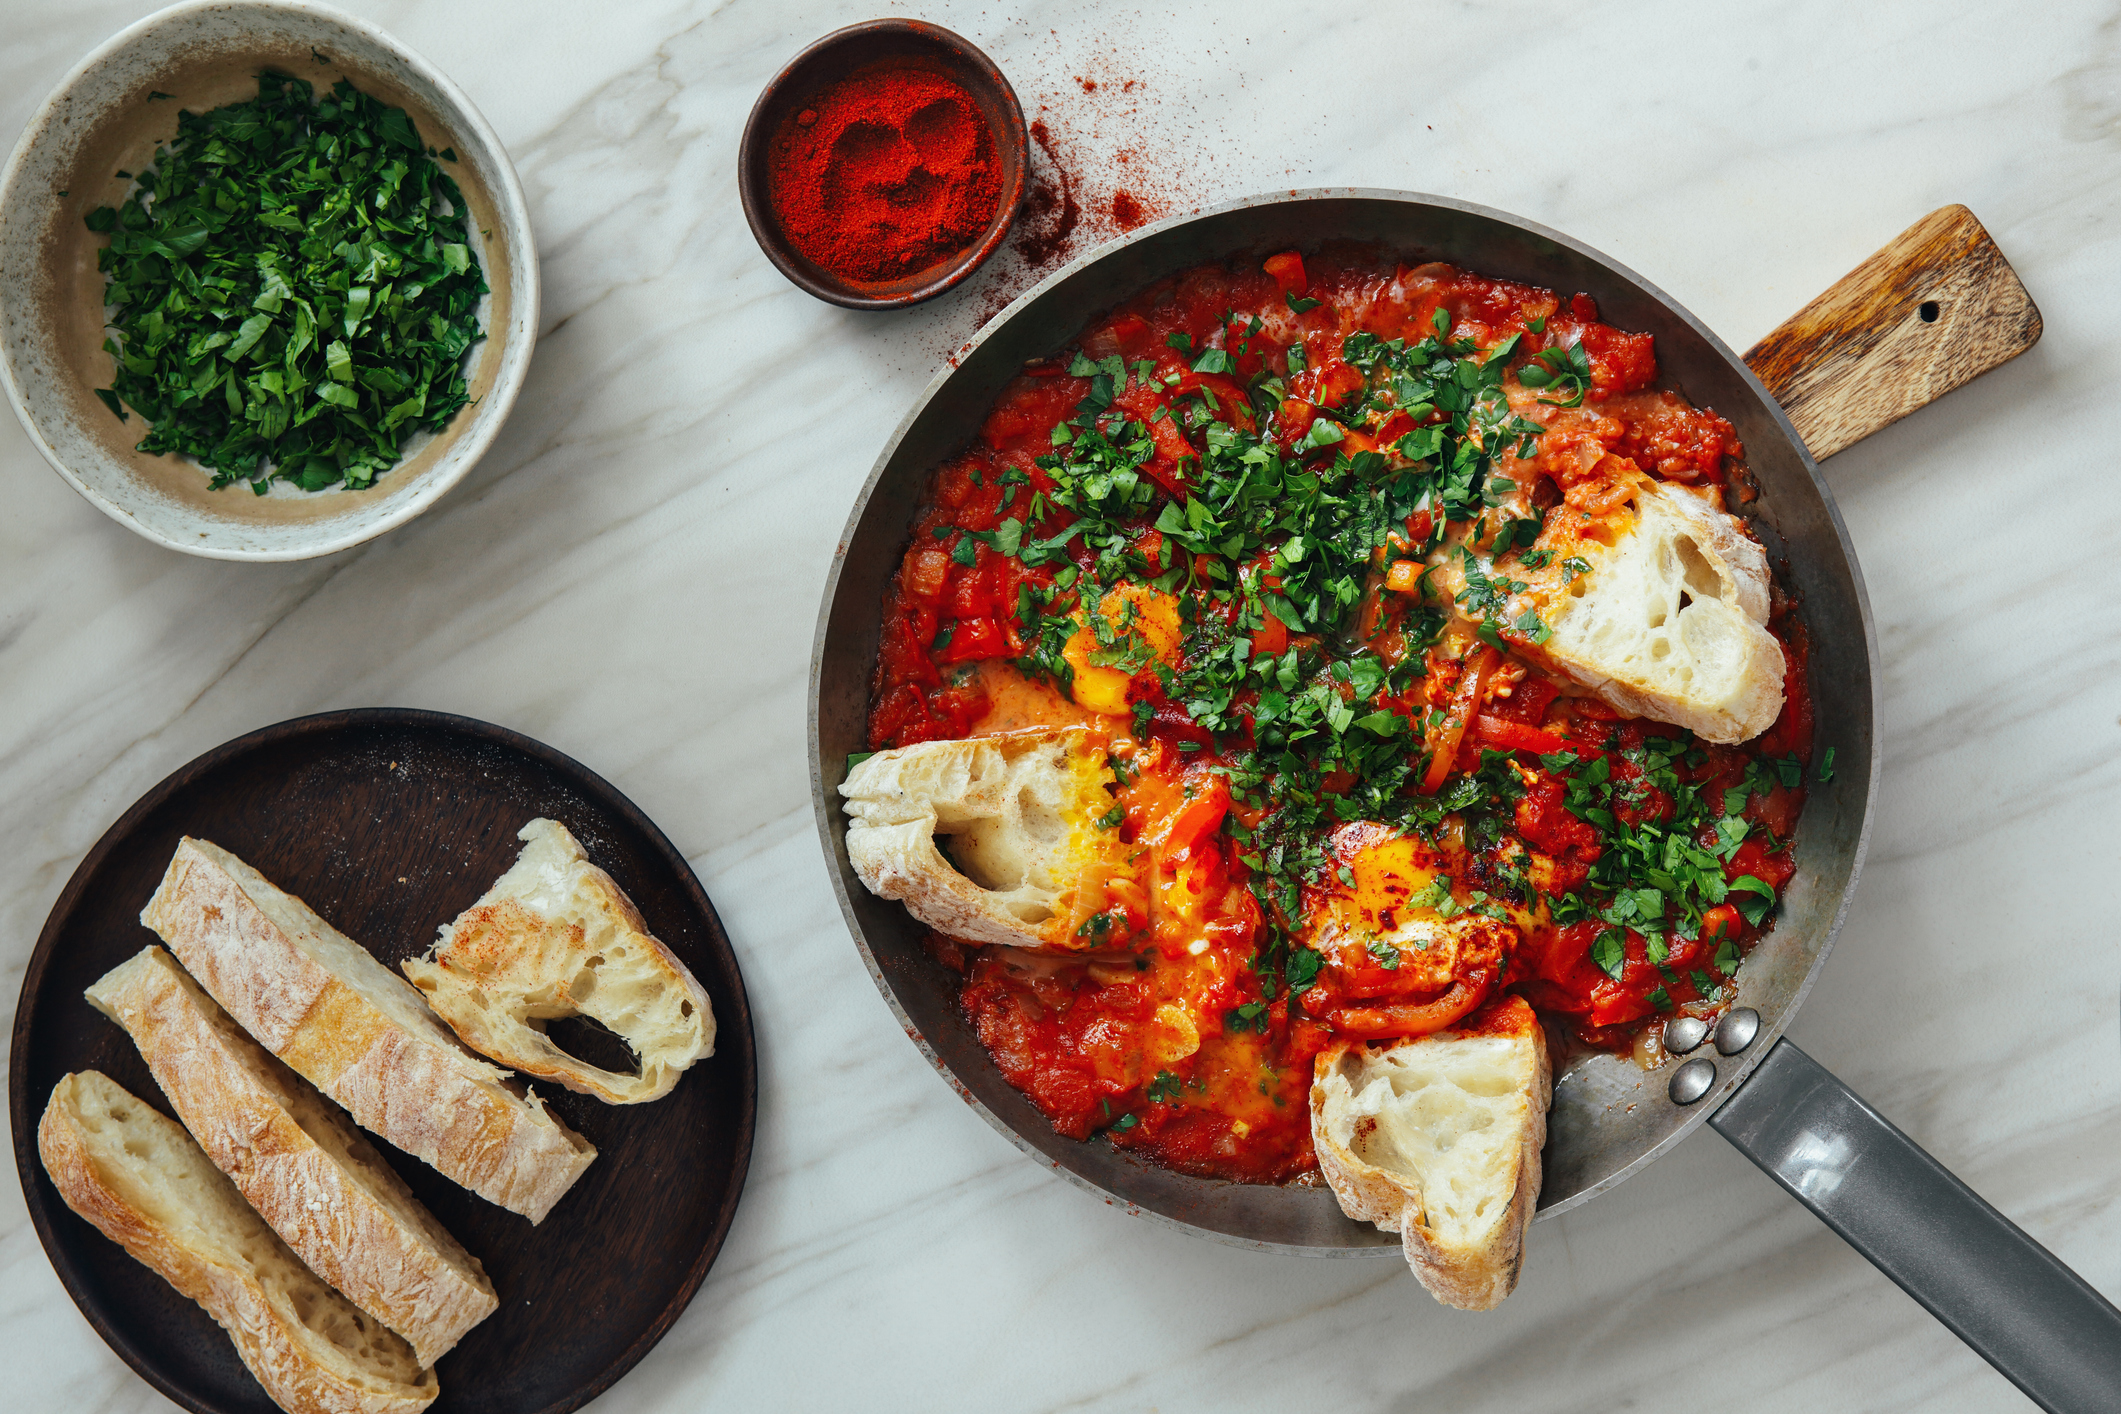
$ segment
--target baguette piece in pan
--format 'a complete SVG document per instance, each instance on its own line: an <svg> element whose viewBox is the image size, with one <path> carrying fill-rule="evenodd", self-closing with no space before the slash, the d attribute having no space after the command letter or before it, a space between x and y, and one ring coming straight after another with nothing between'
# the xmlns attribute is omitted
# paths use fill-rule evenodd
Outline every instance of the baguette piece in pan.
<svg viewBox="0 0 2121 1414"><path fill-rule="evenodd" d="M595 1157L594 1147L547 1112L541 1101L504 1085L506 1073L471 1055L433 1015L411 986L296 898L217 845L188 837L181 841L159 887L141 915L206 991L260 1043L349 1112L358 1123L486 1199L539 1222Z"/></svg>
<svg viewBox="0 0 2121 1414"><path fill-rule="evenodd" d="M668 946L650 934L637 907L607 872L590 862L574 836L557 821L538 817L524 826L517 837L526 843L518 859L483 896L447 926L427 958L405 960L401 969L448 1025L473 1049L505 1065L613 1104L643 1103L664 1097L693 1062L712 1053L715 1027L710 998ZM546 1037L546 1022L578 1014L588 1016L621 1037L639 1059L638 1074L613 1073L570 1055Z"/></svg>
<svg viewBox="0 0 2121 1414"><path fill-rule="evenodd" d="M433 1371L421 1367L404 1341L334 1292L294 1256L180 1127L95 1070L66 1075L55 1087L38 1126L38 1147L45 1169L68 1206L214 1317L234 1341L240 1357L276 1404L293 1414L418 1414L440 1392Z"/></svg>
<svg viewBox="0 0 2121 1414"><path fill-rule="evenodd" d="M172 1106L201 1148L291 1249L319 1276L409 1342L420 1365L427 1368L497 1307L496 1295L480 1264L432 1217L344 1114L247 1036L160 947L150 945L87 989L87 999L128 1030Z"/></svg>
<svg viewBox="0 0 2121 1414"><path fill-rule="evenodd" d="M1310 1103L1314 1144L1322 1173L1347 1216L1401 1235L1405 1257L1418 1280L1443 1304L1466 1310L1492 1309L1511 1292L1521 1270L1524 1232L1538 1198L1551 1080L1544 1030L1524 999L1511 995L1490 1002L1451 1029L1397 1042L1345 1042L1329 1047L1317 1057Z"/></svg>
<svg viewBox="0 0 2121 1414"><path fill-rule="evenodd" d="M1096 823L1114 808L1114 776L1105 751L1083 727L1048 726L965 740L927 741L875 753L854 767L839 788L849 820L846 841L850 862L871 893L903 902L916 919L955 939L1059 953L1097 950L1115 945L1102 930L1084 931L1092 918L1130 900L1137 916L1144 905L1138 873L1119 831Z"/></svg>
<svg viewBox="0 0 2121 1414"><path fill-rule="evenodd" d="M1587 571L1546 569L1542 613L1552 631L1542 650L1548 662L1623 711L1686 727L1711 743L1746 741L1773 725L1781 709L1785 669L1781 647L1767 628L1770 578L1763 546L1748 536L1741 522L1686 488L1638 475L1629 478L1635 495L1597 521L1559 517L1555 534L1574 533L1551 559L1590 565ZM1567 579L1559 589L1550 583L1557 572Z"/></svg>

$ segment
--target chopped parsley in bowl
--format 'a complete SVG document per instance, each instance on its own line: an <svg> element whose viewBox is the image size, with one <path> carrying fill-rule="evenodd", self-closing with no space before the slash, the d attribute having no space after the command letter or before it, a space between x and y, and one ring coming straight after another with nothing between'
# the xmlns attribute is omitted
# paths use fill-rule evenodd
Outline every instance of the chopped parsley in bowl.
<svg viewBox="0 0 2121 1414"><path fill-rule="evenodd" d="M90 503L135 534L189 554L238 560L299 560L354 546L417 516L458 482L493 443L527 376L539 319L538 263L522 188L496 134L449 78L380 30L352 16L283 0L217 0L153 14L111 38L62 79L24 131L0 176L0 377L37 451Z"/></svg>
<svg viewBox="0 0 2121 1414"><path fill-rule="evenodd" d="M341 79L320 97L301 78L261 73L256 98L200 114L180 112L178 134L121 207L97 206L84 219L88 229L112 236L98 258L105 275L114 381L96 393L122 421L131 407L152 424L138 450L191 456L211 472L214 490L244 481L260 496L276 478L309 490L366 488L403 458L406 439L419 430L437 431L469 401L463 356L480 335L476 309L488 287L468 242L465 198L437 160L456 156L424 148L411 119Z"/></svg>

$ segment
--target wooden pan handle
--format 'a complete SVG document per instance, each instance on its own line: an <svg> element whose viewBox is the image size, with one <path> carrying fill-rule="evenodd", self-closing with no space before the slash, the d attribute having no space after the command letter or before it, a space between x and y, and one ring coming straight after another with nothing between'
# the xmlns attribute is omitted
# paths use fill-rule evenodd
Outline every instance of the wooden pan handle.
<svg viewBox="0 0 2121 1414"><path fill-rule="evenodd" d="M1754 345L1744 359L1782 406L1817 461L1825 459L2024 352L2040 339L2041 314L2008 262L1968 207L1953 205L1931 212Z"/></svg>

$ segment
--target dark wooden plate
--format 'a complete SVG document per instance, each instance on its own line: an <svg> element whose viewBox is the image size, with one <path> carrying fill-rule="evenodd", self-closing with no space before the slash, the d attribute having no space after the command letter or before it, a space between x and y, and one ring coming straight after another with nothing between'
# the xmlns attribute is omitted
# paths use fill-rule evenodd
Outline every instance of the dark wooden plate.
<svg viewBox="0 0 2121 1414"><path fill-rule="evenodd" d="M64 1206L35 1153L35 1126L53 1086L66 1072L95 1067L167 1114L168 1106L126 1033L87 1005L81 992L105 971L157 939L136 919L185 832L228 847L391 965L430 946L438 927L472 902L517 856L519 827L538 815L561 820L636 902L653 932L683 960L710 994L718 1027L715 1049L660 1102L622 1107L540 1085L552 1109L599 1148L598 1158L539 1226L486 1202L379 1140L378 1147L432 1212L486 1265L500 1308L440 1361L436 1414L565 1414L597 1396L632 1367L667 1331L699 1287L726 1235L743 1185L755 1127L756 1073L753 1033L739 967L708 898L681 854L629 799L573 759L519 734L472 719L416 710L368 709L294 719L239 738L201 756L162 781L113 825L77 868L47 921L28 965L13 1032L9 1097L18 1167L34 1227L70 1295L108 1344L160 1392L198 1414L270 1414L274 1408L210 1317ZM600 1065L628 1065L622 1044L584 1022L555 1025L558 1043Z"/></svg>

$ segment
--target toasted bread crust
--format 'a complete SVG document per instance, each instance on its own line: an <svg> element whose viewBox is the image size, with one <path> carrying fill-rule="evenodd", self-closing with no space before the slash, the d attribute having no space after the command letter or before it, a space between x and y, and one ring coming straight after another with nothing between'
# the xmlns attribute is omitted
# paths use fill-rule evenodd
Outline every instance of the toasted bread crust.
<svg viewBox="0 0 2121 1414"><path fill-rule="evenodd" d="M1786 664L1780 645L1766 627L1772 602L1765 552L1738 519L1684 486L1659 482L1629 467L1598 480L1597 513L1557 507L1536 542L1544 562L1536 569L1518 557L1496 561L1491 578L1514 584L1497 617L1515 624L1530 609L1547 630L1544 641L1512 640L1513 653L1579 685L1626 714L1684 727L1705 741L1735 745L1771 727L1781 707ZM1472 552L1462 540L1450 538L1430 555L1424 593L1469 626L1483 621L1467 607L1465 557Z"/></svg>
<svg viewBox="0 0 2121 1414"><path fill-rule="evenodd" d="M661 1099L695 1061L712 1053L716 1027L708 994L674 953L650 934L638 909L610 875L589 861L572 834L556 821L535 819L518 834L527 844L518 861L483 897L445 928L427 958L406 960L401 969L464 1043L503 1064L615 1105ZM550 1041L537 1023L578 1014L590 1016L624 1039L641 1061L639 1074L614 1073L571 1056Z"/></svg>
<svg viewBox="0 0 2121 1414"><path fill-rule="evenodd" d="M1534 591L1553 634L1534 655L1624 712L1686 728L1705 741L1735 745L1771 727L1782 705L1785 663L1780 646L1765 627L1771 606L1765 552L1735 518L1687 491L1637 474L1632 518L1625 520L1615 547L1584 540L1565 549L1591 558L1591 573L1562 588L1546 583ZM1675 580L1644 587L1645 601L1626 605L1626 612L1644 617L1629 627L1627 652L1616 654L1592 625L1599 616L1582 596L1604 594L1603 580L1622 555L1662 557L1668 577L1685 564L1688 594L1682 595ZM1720 669L1679 679L1666 668L1699 650ZM1654 635L1664 635L1669 656L1641 657Z"/></svg>
<svg viewBox="0 0 2121 1414"><path fill-rule="evenodd" d="M1035 950L1083 950L1077 931L1086 919L1106 906L1106 882L1128 872L1118 832L1095 824L1113 804L1107 788L1112 779L1103 748L1082 727L1043 727L965 740L928 742L878 753L858 765L839 788L850 820L846 838L850 861L867 888L882 898L902 900L916 918L952 938ZM954 835L972 873L987 866L995 887L985 887L941 854L936 835Z"/></svg>
<svg viewBox="0 0 2121 1414"><path fill-rule="evenodd" d="M198 1152L179 1126L155 1113L96 1071L67 1075L56 1086L38 1125L39 1156L59 1193L70 1208L208 1312L228 1332L242 1360L277 1405L293 1414L416 1414L434 1401L440 1391L431 1369L415 1369L410 1349L380 1327L350 1350L343 1337L360 1331L361 1314L307 1271ZM123 1160L84 1122L84 1105L120 1106L127 1100L135 1107L127 1122L160 1136L174 1155L187 1148L197 1161L189 1200L223 1228L243 1235L240 1248L198 1230L188 1232L143 1206L134 1183L112 1165Z"/></svg>
<svg viewBox="0 0 2121 1414"><path fill-rule="evenodd" d="M594 1158L596 1149L549 1114L535 1096L520 1096L503 1084L504 1073L470 1054L433 1015L410 985L246 864L212 844L186 837L141 916L213 998L257 1040L370 1130L489 1200L538 1222Z"/></svg>
<svg viewBox="0 0 2121 1414"><path fill-rule="evenodd" d="M498 1304L481 1265L426 1211L345 1116L244 1034L159 947L151 945L88 988L87 999L129 1031L172 1106L200 1146L287 1245L320 1277L409 1342L420 1365L429 1367Z"/></svg>
<svg viewBox="0 0 2121 1414"><path fill-rule="evenodd" d="M1367 1047L1356 1041L1328 1046L1316 1059L1310 1098L1312 1134L1320 1169L1347 1216L1401 1235L1405 1257L1418 1280L1440 1303L1467 1310L1493 1309L1514 1289L1521 1268L1523 1235L1533 1213L1541 1183L1541 1163L1552 1084L1544 1033L1527 1002L1512 995L1486 1006L1466 1023L1483 1037L1507 1035L1533 1048L1535 1054L1516 1151L1509 1166L1507 1207L1482 1238L1469 1246L1447 1240L1431 1217L1421 1175L1382 1168L1365 1161L1342 1136L1346 1109L1354 1098L1347 1071L1358 1068ZM1374 1048L1385 1053L1403 1046L1446 1045L1466 1034L1445 1030L1417 1040ZM1357 1119L1354 1142L1360 1141L1362 1120Z"/></svg>

